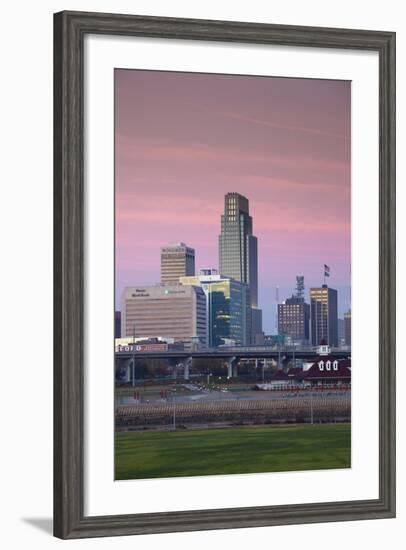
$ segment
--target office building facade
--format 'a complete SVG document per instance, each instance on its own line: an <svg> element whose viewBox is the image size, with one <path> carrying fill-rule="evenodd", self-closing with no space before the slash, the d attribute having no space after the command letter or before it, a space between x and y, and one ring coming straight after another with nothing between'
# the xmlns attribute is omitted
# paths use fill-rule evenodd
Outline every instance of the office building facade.
<svg viewBox="0 0 406 550"><path fill-rule="evenodd" d="M345 343L345 323L344 319L338 318L338 341L339 345L341 345Z"/></svg>
<svg viewBox="0 0 406 550"><path fill-rule="evenodd" d="M338 321L337 298L337 290L330 288L324 283L321 288L310 288L311 337L312 345L317 346L324 340L328 346L338 347Z"/></svg>
<svg viewBox="0 0 406 550"><path fill-rule="evenodd" d="M345 339L345 343L346 345L351 347L351 310L348 311L348 312L344 314L344 328L345 336L344 334Z"/></svg>
<svg viewBox="0 0 406 550"><path fill-rule="evenodd" d="M180 278L180 284L187 285L201 286L206 296L206 310L208 343L209 347L215 347L230 342L236 345L249 345L251 341L251 313L249 287L245 284L228 277L223 277L215 270L201 270L198 276Z"/></svg>
<svg viewBox="0 0 406 550"><path fill-rule="evenodd" d="M260 340L263 335L262 328L262 309L251 307L251 344L255 345L257 341Z"/></svg>
<svg viewBox="0 0 406 550"><path fill-rule="evenodd" d="M189 247L184 243L180 242L172 245L161 248L161 284L179 284L179 278L185 276L193 276L195 273L195 250Z"/></svg>
<svg viewBox="0 0 406 550"><path fill-rule="evenodd" d="M304 301L304 298L293 296L285 300L286 301L278 305L278 334L285 337L289 337L294 342L304 345L309 343L310 335L310 305Z"/></svg>
<svg viewBox="0 0 406 550"><path fill-rule="evenodd" d="M224 212L221 217L221 233L219 237L219 269L222 276L231 278L249 286L251 307L254 311L251 316L255 324L250 328L253 334L262 332L262 313L258 308L258 262L257 239L253 234L253 225L252 218L249 214L249 202L247 198L237 193L227 193L225 197Z"/></svg>
<svg viewBox="0 0 406 550"><path fill-rule="evenodd" d="M116 338L120 338L121 336L121 312L119 311L115 311L114 320L114 337Z"/></svg>
<svg viewBox="0 0 406 550"><path fill-rule="evenodd" d="M199 286L183 286L178 285L161 285L137 287L128 287L124 289L122 297L122 313L121 317L122 329L122 337L130 337L163 338L172 339L176 342L189 342L198 340L204 347L207 343L206 295Z"/></svg>

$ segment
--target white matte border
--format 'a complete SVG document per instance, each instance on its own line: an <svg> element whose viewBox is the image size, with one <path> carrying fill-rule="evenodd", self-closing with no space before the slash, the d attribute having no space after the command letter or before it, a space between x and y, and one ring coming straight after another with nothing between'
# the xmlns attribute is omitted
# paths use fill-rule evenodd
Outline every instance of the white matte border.
<svg viewBox="0 0 406 550"><path fill-rule="evenodd" d="M84 441L85 515L108 515L185 510L369 499L378 499L378 467L379 321L378 317L379 275L378 269L379 251L378 231L379 211L379 112L378 53L359 51L151 39L95 35L85 36L85 182L85 346L85 437ZM352 380L352 468L343 470L332 470L120 481L114 482L114 396L113 389L114 235L114 68L125 68L264 75L294 77L343 79L352 81Z"/></svg>

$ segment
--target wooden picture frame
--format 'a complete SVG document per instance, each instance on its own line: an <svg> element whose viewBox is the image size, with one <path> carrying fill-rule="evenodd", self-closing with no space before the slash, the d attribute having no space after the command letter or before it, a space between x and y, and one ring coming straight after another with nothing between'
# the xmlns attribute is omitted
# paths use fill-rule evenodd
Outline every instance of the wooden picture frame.
<svg viewBox="0 0 406 550"><path fill-rule="evenodd" d="M94 13L62 12L54 15L54 496L54 534L60 539L246 527L395 517L395 512L395 34L390 32L307 27ZM84 182L83 159L83 41L86 34L118 35L172 39L184 39L375 51L379 54L380 109L379 240L380 259L379 322L380 337L379 348L379 498L374 500L269 506L87 517L83 511L84 480L83 465L84 432L83 427L84 404L83 385L83 299L84 217L83 198Z"/></svg>

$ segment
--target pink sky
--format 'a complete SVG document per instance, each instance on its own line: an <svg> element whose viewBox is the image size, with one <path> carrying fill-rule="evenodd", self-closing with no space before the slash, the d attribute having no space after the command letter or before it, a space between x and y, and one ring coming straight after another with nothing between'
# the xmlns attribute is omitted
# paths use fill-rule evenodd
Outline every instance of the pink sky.
<svg viewBox="0 0 406 550"><path fill-rule="evenodd" d="M350 125L351 85L346 81L337 81L126 70L116 70L116 300L118 305L123 287L160 282L160 247L181 240L196 249L196 267L218 267L218 238L225 193L238 191L249 199L255 234L258 238L259 274L259 301L263 311L265 332L274 333L275 287L280 286L280 300L290 296L294 288L296 275L305 275L306 295L309 288L322 284L323 263L331 267L329 285L338 289L340 317L350 306Z"/></svg>

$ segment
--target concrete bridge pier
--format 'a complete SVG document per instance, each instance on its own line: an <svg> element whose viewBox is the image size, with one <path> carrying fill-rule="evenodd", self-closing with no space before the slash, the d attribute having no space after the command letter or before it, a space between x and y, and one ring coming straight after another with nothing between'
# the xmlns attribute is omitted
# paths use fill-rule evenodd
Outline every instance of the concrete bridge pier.
<svg viewBox="0 0 406 550"><path fill-rule="evenodd" d="M261 371L262 382L266 381L265 380L265 371L268 367L267 359L265 358L263 358L262 363L262 373Z"/></svg>
<svg viewBox="0 0 406 550"><path fill-rule="evenodd" d="M132 360L127 360L126 363L126 381L127 383L131 382L132 376Z"/></svg>
<svg viewBox="0 0 406 550"><path fill-rule="evenodd" d="M175 358L170 358L168 361L168 365L170 369L171 374L171 378L175 380L177 379L177 375L178 367L182 366L181 365L181 363L179 363L179 359Z"/></svg>
<svg viewBox="0 0 406 550"><path fill-rule="evenodd" d="M192 357L188 357L184 363L183 365L184 367L184 380L189 380L190 376L190 370L192 367L192 363L193 359Z"/></svg>
<svg viewBox="0 0 406 550"><path fill-rule="evenodd" d="M281 363L280 368L286 372L289 368L292 361L292 357L287 354L283 356L282 359Z"/></svg>
<svg viewBox="0 0 406 550"><path fill-rule="evenodd" d="M277 363L277 369L280 370L286 371L288 366L289 360L286 355L281 353L278 358Z"/></svg>
<svg viewBox="0 0 406 550"><path fill-rule="evenodd" d="M227 377L230 378L238 376L238 372L237 368L236 357L232 357L226 360L227 372Z"/></svg>
<svg viewBox="0 0 406 550"><path fill-rule="evenodd" d="M135 368L135 359L133 358L129 358L131 359L127 359L124 363L124 366L126 374L125 379L127 383L133 382L134 384Z"/></svg>

